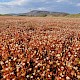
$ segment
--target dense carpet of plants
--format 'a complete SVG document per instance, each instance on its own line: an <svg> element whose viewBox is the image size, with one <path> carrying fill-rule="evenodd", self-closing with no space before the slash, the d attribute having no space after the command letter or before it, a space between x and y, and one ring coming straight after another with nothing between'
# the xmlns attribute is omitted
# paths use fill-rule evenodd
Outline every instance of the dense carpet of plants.
<svg viewBox="0 0 80 80"><path fill-rule="evenodd" d="M0 80L80 80L80 26L79 28L80 24L79 19L75 19L59 18L38 18L40 17L35 18L13 17L0 17L0 57Z"/></svg>

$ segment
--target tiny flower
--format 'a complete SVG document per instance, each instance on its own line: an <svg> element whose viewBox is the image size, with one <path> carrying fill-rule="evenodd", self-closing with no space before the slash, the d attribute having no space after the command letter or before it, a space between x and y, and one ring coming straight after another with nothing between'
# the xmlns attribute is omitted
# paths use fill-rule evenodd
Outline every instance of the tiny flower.
<svg viewBox="0 0 80 80"><path fill-rule="evenodd" d="M28 78L29 78L29 75L25 76Z"/></svg>

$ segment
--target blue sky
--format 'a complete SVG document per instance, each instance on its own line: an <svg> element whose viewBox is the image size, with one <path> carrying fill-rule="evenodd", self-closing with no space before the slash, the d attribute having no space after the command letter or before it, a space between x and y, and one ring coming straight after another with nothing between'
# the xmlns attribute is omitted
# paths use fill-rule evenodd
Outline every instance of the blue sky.
<svg viewBox="0 0 80 80"><path fill-rule="evenodd" d="M10 13L23 13L27 12L31 10L40 10L53 11L60 12L75 13L80 13L80 0L0 0L0 12L1 14Z"/></svg>

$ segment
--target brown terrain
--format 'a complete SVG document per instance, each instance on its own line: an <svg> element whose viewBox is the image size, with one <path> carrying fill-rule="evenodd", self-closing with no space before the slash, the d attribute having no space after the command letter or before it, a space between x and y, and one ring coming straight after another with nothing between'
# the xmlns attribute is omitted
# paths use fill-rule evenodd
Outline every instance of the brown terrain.
<svg viewBox="0 0 80 80"><path fill-rule="evenodd" d="M54 17L24 17L4 16L0 16L0 80L80 80L80 18L72 18Z"/></svg>

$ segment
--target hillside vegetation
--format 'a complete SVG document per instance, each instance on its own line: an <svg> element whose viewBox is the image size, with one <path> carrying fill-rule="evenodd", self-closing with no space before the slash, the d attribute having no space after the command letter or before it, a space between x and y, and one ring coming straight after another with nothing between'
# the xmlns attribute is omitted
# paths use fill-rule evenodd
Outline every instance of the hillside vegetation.
<svg viewBox="0 0 80 80"><path fill-rule="evenodd" d="M72 18L70 17L75 18L80 18L80 14L70 14L65 17L69 17Z"/></svg>

